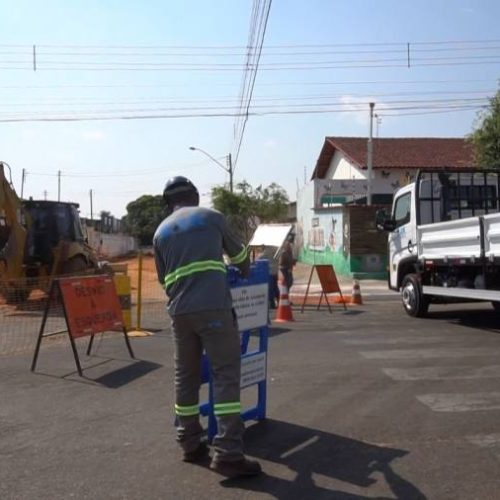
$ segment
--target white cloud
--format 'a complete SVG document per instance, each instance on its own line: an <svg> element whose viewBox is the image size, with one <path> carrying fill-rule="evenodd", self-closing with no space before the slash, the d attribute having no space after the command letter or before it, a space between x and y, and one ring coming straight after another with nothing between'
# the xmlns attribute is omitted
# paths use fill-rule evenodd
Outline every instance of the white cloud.
<svg viewBox="0 0 500 500"><path fill-rule="evenodd" d="M370 113L369 102L375 102L374 114L379 114L388 109L388 105L370 96L363 97L357 96L345 95L340 98L342 113L338 114L344 119L349 120L354 120L358 125L368 126ZM396 110L391 110L391 114L396 113Z"/></svg>
<svg viewBox="0 0 500 500"><path fill-rule="evenodd" d="M263 144L264 147L267 148L272 149L276 147L277 145L277 141L273 139L267 139Z"/></svg>
<svg viewBox="0 0 500 500"><path fill-rule="evenodd" d="M82 134L82 138L87 141L100 141L104 139L105 138L105 134L101 131L97 130L87 130L89 131L84 131Z"/></svg>

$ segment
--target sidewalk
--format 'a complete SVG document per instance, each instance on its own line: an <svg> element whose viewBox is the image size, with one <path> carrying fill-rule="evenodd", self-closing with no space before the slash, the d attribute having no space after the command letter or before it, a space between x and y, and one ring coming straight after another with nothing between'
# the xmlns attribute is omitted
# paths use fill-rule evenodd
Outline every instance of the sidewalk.
<svg viewBox="0 0 500 500"><path fill-rule="evenodd" d="M305 295L311 271L311 266L303 263L297 263L294 269L294 283L290 295L296 302L300 302L301 298ZM384 296L397 297L396 293L388 288L387 280L366 279L368 280L358 280L362 296L372 297L375 296ZM342 275L337 275L337 279L344 297L350 297L352 293L353 279ZM309 289L308 295L316 296L321 294L321 286L316 272L314 272Z"/></svg>

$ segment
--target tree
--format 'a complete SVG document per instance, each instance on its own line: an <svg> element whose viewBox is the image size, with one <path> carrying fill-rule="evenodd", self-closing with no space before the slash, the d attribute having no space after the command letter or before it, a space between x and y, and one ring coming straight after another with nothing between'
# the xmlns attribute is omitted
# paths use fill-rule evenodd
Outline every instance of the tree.
<svg viewBox="0 0 500 500"><path fill-rule="evenodd" d="M490 106L479 115L479 120L480 124L472 134L471 139L474 144L477 162L479 166L500 169L500 89L494 97L490 99Z"/></svg>
<svg viewBox="0 0 500 500"><path fill-rule="evenodd" d="M164 203L163 199L161 195L144 195L126 205L127 214L124 218L123 223L126 231L131 235L139 239L140 245L151 245L154 234L158 226L166 215Z"/></svg>
<svg viewBox="0 0 500 500"><path fill-rule="evenodd" d="M260 185L255 189L247 182L245 181L236 185L236 190L232 193L223 187L218 186L213 188L211 193L212 201L214 208L225 214L230 222L241 234L247 242L253 233L257 225L262 222L278 222L286 220L287 209L289 201L287 193L282 187L275 183L273 183L266 187Z"/></svg>

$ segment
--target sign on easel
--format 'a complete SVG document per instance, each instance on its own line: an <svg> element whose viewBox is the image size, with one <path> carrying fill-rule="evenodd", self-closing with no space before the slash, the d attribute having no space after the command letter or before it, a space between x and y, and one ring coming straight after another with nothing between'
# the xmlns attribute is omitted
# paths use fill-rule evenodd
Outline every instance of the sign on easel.
<svg viewBox="0 0 500 500"><path fill-rule="evenodd" d="M321 286L321 293L317 309L318 311L324 297L330 313L333 311L328 300L327 294L332 293L339 293L345 311L347 309L342 294L333 266L330 264L323 264L321 265L316 265L312 266L309 278L301 309L303 313L306 302L314 270L316 270Z"/></svg>
<svg viewBox="0 0 500 500"><path fill-rule="evenodd" d="M75 339L86 336L91 336L87 349L87 356L91 351L94 335L108 331L122 331L124 335L126 344L131 357L135 358L132 350L124 323L119 300L112 277L104 276L88 276L61 278L54 280L51 286L41 325L32 363L31 371L35 370L42 339L57 333L68 333L76 364L79 375L82 376L82 371L76 346ZM66 331L44 334L45 327L50 307L56 297L60 297L67 327Z"/></svg>

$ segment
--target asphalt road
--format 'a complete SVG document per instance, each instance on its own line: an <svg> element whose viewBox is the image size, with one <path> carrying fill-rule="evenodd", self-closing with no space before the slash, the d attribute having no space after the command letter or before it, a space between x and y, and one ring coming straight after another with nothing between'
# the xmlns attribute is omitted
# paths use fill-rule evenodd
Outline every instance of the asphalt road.
<svg viewBox="0 0 500 500"><path fill-rule="evenodd" d="M261 460L265 473L261 477L244 480L224 480L206 467L181 463L175 442L172 414L172 346L168 330L132 341L139 361L130 361L122 338L105 338L96 342L97 355L89 358L82 355L85 378L77 377L69 345L62 343L42 348L36 375L29 372L30 356L24 354L0 359L0 496L3 500L112 499L268 499L496 499L500 498L500 321L489 305L433 307L429 319L407 318L397 300L376 299L344 312L338 305L330 315L326 310L295 312L296 322L283 324L271 331L268 365L268 420L259 424L248 422L245 438L248 454ZM256 395L248 388L243 399L249 403Z"/></svg>

